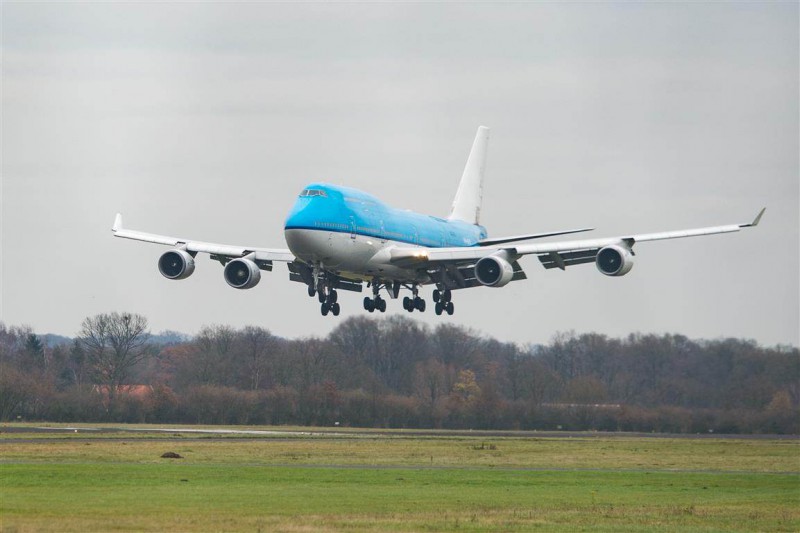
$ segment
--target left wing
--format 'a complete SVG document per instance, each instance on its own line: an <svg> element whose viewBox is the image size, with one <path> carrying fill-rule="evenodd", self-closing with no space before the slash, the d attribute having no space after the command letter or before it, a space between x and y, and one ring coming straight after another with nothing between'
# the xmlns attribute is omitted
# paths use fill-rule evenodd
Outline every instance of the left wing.
<svg viewBox="0 0 800 533"><path fill-rule="evenodd" d="M537 255L545 268L559 268L563 270L568 266L585 263L596 262L602 273L613 276L625 275L632 267L633 245L640 242L737 232L743 228L757 226L765 211L764 207L752 222L683 230L595 239L566 241L540 244L521 244L513 246L455 247L443 248L397 248L392 250L390 261L398 266L434 269L444 273L448 270L459 269L461 273L453 272L456 278L465 275L464 266L473 267L477 283L492 286L501 286L509 281L525 278L516 261L523 255ZM490 277L481 280L478 265L484 259L494 262L495 266L509 274L504 278L498 278L498 283L485 283ZM453 288L478 285L467 280L466 286L455 279Z"/></svg>
<svg viewBox="0 0 800 533"><path fill-rule="evenodd" d="M578 233L583 232L591 231L595 228L582 228L580 229L567 230L552 232L542 233L511 236L496 238L488 238L478 241L478 245L483 247L520 241L537 239L554 236Z"/></svg>

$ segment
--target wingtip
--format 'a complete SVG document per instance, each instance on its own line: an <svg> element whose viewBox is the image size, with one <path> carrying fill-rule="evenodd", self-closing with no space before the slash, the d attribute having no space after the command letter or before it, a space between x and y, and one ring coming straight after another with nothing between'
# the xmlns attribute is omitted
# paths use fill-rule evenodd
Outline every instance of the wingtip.
<svg viewBox="0 0 800 533"><path fill-rule="evenodd" d="M755 218L751 223L744 224L740 224L739 227L743 228L748 227L754 227L758 225L760 221L766 210L766 207L763 207L759 212Z"/></svg>
<svg viewBox="0 0 800 533"><path fill-rule="evenodd" d="M762 207L761 209L756 216L756 218L749 224L747 225L753 228L759 225L757 224L761 221L761 217L764 216L764 211L768 210L767 209L766 207Z"/></svg>
<svg viewBox="0 0 800 533"><path fill-rule="evenodd" d="M757 216L754 220L752 224L752 226L757 226L765 212L767 207L763 207L760 211Z"/></svg>
<svg viewBox="0 0 800 533"><path fill-rule="evenodd" d="M112 231L115 232L119 231L123 228L122 217L121 213L117 213L112 227Z"/></svg>

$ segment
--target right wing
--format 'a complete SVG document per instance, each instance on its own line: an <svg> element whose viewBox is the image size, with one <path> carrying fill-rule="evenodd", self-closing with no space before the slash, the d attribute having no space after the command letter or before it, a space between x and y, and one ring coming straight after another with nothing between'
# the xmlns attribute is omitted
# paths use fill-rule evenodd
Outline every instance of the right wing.
<svg viewBox="0 0 800 533"><path fill-rule="evenodd" d="M197 252L210 254L211 258L219 261L224 264L231 260L250 256L259 266L266 270L271 270L272 261L285 262L291 262L296 259L289 249L277 249L248 246L240 246L212 243L143 232L124 228L121 214L117 213L112 230L117 237L171 246L187 251L194 256Z"/></svg>

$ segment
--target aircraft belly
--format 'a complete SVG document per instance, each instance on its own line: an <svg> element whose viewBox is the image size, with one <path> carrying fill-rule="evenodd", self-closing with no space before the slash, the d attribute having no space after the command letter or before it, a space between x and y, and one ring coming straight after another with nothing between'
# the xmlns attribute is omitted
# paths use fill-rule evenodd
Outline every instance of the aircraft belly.
<svg viewBox="0 0 800 533"><path fill-rule="evenodd" d="M326 267L342 271L345 270L357 272L362 271L366 262L375 254L376 249L358 237L354 238L348 233L319 230L301 229L286 229L285 236L288 246L294 255L308 263L320 262Z"/></svg>
<svg viewBox="0 0 800 533"><path fill-rule="evenodd" d="M375 277L408 281L423 281L415 271L397 267L388 263L388 253L381 252L400 243L359 235L353 235L349 233L307 229L286 229L285 234L287 245L295 256L307 263L321 263L326 268L333 269L350 277L369 279Z"/></svg>

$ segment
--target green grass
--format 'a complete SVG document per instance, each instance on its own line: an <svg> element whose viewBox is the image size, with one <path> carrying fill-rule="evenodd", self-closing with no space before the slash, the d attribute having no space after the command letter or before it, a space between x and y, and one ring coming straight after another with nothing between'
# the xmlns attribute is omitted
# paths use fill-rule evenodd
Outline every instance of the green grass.
<svg viewBox="0 0 800 533"><path fill-rule="evenodd" d="M524 531L535 529L554 531L800 531L800 445L797 441L604 438L566 439L391 437L361 436L357 438L261 439L210 441L170 437L155 441L77 440L40 441L0 440L0 530L9 531ZM178 451L185 459L168 460L158 457L165 451Z"/></svg>

